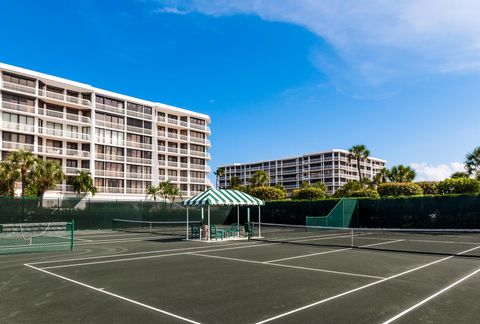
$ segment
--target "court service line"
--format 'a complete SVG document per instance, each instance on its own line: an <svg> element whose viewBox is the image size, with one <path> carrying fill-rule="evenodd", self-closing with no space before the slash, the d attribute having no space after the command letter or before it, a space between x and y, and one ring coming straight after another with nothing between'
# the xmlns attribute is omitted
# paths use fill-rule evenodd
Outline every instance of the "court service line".
<svg viewBox="0 0 480 324"><path fill-rule="evenodd" d="M372 279L382 279L385 277L374 276L347 272L343 272L331 270L324 269L314 268L303 267L290 265L270 263L263 262L259 261L242 259L234 258L203 254L196 252L191 252L187 254L196 256L200 256L204 257L222 259L226 260L242 262L273 266L280 267L296 269L300 270L304 270L320 272L336 274L352 276L359 277L364 277Z"/></svg>
<svg viewBox="0 0 480 324"><path fill-rule="evenodd" d="M52 266L43 267L40 269L51 269L64 268L80 266L94 265L98 264L115 263L128 261L139 260L158 258L164 257L184 255L191 253L192 252L178 252L180 253L175 253L155 255L138 257L109 260L89 262L69 264L64 265ZM257 247L260 245L256 244L251 244L253 245L240 246L228 248L218 249L208 249L197 251L200 252L206 252L219 251L239 249Z"/></svg>
<svg viewBox="0 0 480 324"><path fill-rule="evenodd" d="M143 303L134 300L123 296L106 291L104 288L97 288L93 286L71 279L67 277L50 272L40 268L38 268L28 264L24 265L33 269L53 276L79 285L93 290L125 301L129 302L148 309L170 316L187 322L196 324L200 324L200 323L184 317L175 314Z"/></svg>
<svg viewBox="0 0 480 324"><path fill-rule="evenodd" d="M430 266L447 260L452 258L458 255L464 254L480 248L480 246L477 246L454 255L446 257L417 267L400 273L365 285L344 292L324 299L318 301L292 310L275 316L258 322L255 324L261 324L273 321L280 318L296 313L327 302L350 294L379 284L413 272Z"/></svg>
<svg viewBox="0 0 480 324"><path fill-rule="evenodd" d="M463 277L457 281L448 286L444 288L432 295L424 299L418 303L414 305L400 313L384 322L383 323L383 324L387 324L391 323L396 320L413 310L419 307L424 304L440 295L450 289L463 282L464 281L480 272L480 268L473 272Z"/></svg>
<svg viewBox="0 0 480 324"><path fill-rule="evenodd" d="M279 259L264 261L267 263L271 263L284 261L289 260L314 256L340 252L348 250L352 250L351 246L350 248L346 248L328 251L321 252L302 255L290 257ZM393 241L376 243L367 245L360 246L360 248L364 247L368 247L380 245L389 244L399 242L404 240L395 240Z"/></svg>
<svg viewBox="0 0 480 324"><path fill-rule="evenodd" d="M174 249L160 250L140 252L135 252L119 254L113 254L100 256L96 256L77 258L61 259L59 260L43 261L28 263L32 265L44 264L75 261L90 260L107 258L118 257L149 254L158 253L178 251L184 251L200 249L205 249L205 246L196 246L198 247L180 248ZM230 246L245 245L245 243L239 243L223 244L220 246ZM256 244L249 244L252 245L258 245Z"/></svg>

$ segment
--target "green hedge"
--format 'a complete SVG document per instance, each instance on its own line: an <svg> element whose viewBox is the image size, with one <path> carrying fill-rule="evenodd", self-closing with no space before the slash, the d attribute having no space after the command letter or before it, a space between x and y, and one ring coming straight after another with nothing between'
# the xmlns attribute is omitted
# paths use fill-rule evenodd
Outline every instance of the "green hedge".
<svg viewBox="0 0 480 324"><path fill-rule="evenodd" d="M261 187L251 188L248 193L257 198L268 201L273 200L280 200L285 198L285 192L279 188L275 187L269 187L263 186Z"/></svg>
<svg viewBox="0 0 480 324"><path fill-rule="evenodd" d="M422 195L423 193L422 188L418 185L414 183L399 183L392 182L388 183L383 183L379 185L377 189L378 193L381 197L388 197L409 196Z"/></svg>
<svg viewBox="0 0 480 324"><path fill-rule="evenodd" d="M453 179L446 179L437 183L437 192L440 194L474 194L480 192L480 183L477 179L461 178L457 178Z"/></svg>
<svg viewBox="0 0 480 324"><path fill-rule="evenodd" d="M325 190L321 188L312 186L307 187L299 189L293 191L292 194L292 199L299 200L315 200L325 198Z"/></svg>
<svg viewBox="0 0 480 324"><path fill-rule="evenodd" d="M424 195L433 195L438 194L437 186L437 182L431 181L422 181L414 183L421 187Z"/></svg>

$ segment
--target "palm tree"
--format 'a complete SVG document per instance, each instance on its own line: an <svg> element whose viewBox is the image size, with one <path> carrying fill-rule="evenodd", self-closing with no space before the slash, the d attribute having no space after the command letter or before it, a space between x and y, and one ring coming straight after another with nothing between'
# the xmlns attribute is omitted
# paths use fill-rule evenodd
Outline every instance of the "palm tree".
<svg viewBox="0 0 480 324"><path fill-rule="evenodd" d="M91 176L88 172L84 171L80 171L77 175L70 180L71 185L72 185L75 192L79 195L82 193L85 195L90 192L92 196L96 194L97 190L93 183L93 180Z"/></svg>
<svg viewBox="0 0 480 324"><path fill-rule="evenodd" d="M371 152L367 149L365 145L361 144L359 145L355 145L350 148L349 151L348 160L350 164L352 160L355 160L357 165L358 175L360 186L363 187L363 182L360 164L361 160L367 159Z"/></svg>
<svg viewBox="0 0 480 324"><path fill-rule="evenodd" d="M378 171L378 172L373 178L373 184L376 186L380 185L380 184L388 181L389 173L388 169L386 168L382 168L382 169Z"/></svg>
<svg viewBox="0 0 480 324"><path fill-rule="evenodd" d="M232 176L230 179L230 189L237 189L241 187L242 181L241 179L235 176Z"/></svg>
<svg viewBox="0 0 480 324"><path fill-rule="evenodd" d="M416 176L416 173L411 167L402 165L397 165L399 166L394 166L390 169L388 177L390 181L395 182L412 182Z"/></svg>
<svg viewBox="0 0 480 324"><path fill-rule="evenodd" d="M14 168L12 164L8 161L0 161L0 196L9 196L13 197L15 190L15 183L20 175L17 169Z"/></svg>
<svg viewBox="0 0 480 324"><path fill-rule="evenodd" d="M260 171L256 171L252 177L250 179L250 183L252 188L265 186L267 185L269 180L269 176L267 172L263 170L258 170Z"/></svg>
<svg viewBox="0 0 480 324"><path fill-rule="evenodd" d="M151 197L152 197L155 203L156 206L157 202L157 197L161 196L162 194L160 186L151 186L147 188L146 193L146 198Z"/></svg>
<svg viewBox="0 0 480 324"><path fill-rule="evenodd" d="M22 186L21 196L24 197L25 191L27 184L27 178L29 173L31 169L35 164L37 160L35 155L32 152L20 150L19 151L15 151L11 153L8 157L8 161L10 161L15 169L19 171L21 180Z"/></svg>
<svg viewBox="0 0 480 324"><path fill-rule="evenodd" d="M225 170L222 166L221 168L218 168L217 171L214 172L214 174L216 177L216 186L218 189L219 185L218 178L224 176L225 174Z"/></svg>
<svg viewBox="0 0 480 324"><path fill-rule="evenodd" d="M470 175L466 172L455 172L449 177L453 179L462 178L468 178L469 176Z"/></svg>
<svg viewBox="0 0 480 324"><path fill-rule="evenodd" d="M160 182L158 187L160 196L163 198L164 203L164 207L168 206L167 205L167 199L169 198L170 194L172 191L173 184L168 180L167 181L161 182Z"/></svg>
<svg viewBox="0 0 480 324"><path fill-rule="evenodd" d="M480 147L476 147L472 152L467 154L466 156L465 167L466 171L469 176L473 176L478 177L480 174Z"/></svg>
<svg viewBox="0 0 480 324"><path fill-rule="evenodd" d="M180 189L175 185L172 184L169 188L169 190L168 195L171 202L171 205L172 207L174 202L176 197L179 196L180 198L181 193Z"/></svg>
<svg viewBox="0 0 480 324"><path fill-rule="evenodd" d="M47 190L54 189L56 185L62 182L65 176L59 164L55 161L47 161L38 158L34 167L31 171L28 178L28 182L36 191L37 196L39 197L40 205L42 205L43 197Z"/></svg>

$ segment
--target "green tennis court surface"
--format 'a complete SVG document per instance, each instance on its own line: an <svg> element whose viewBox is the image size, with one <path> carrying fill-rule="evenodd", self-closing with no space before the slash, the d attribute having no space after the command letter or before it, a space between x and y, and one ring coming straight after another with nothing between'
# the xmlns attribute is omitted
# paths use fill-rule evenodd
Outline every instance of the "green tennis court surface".
<svg viewBox="0 0 480 324"><path fill-rule="evenodd" d="M261 322L292 323L479 323L480 305L478 301L480 282L480 240L473 234L459 238L453 235L437 237L435 242L424 237L411 243L409 238L392 238L381 236L360 235L357 244L376 246L380 249L350 248L343 240L344 233L330 233L308 232L288 243L273 239L209 243L194 241L165 240L161 235L104 231L86 231L76 233L75 252L50 252L0 255L0 323L257 323ZM435 251L445 247L442 253L413 253L407 250L419 244L426 246L435 245ZM324 244L331 239L335 244ZM389 252L380 246L389 246Z"/></svg>

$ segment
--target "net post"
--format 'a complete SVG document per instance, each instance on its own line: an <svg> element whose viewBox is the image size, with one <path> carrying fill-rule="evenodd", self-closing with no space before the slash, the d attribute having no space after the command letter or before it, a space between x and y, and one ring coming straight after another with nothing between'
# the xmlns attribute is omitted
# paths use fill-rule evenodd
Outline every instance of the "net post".
<svg viewBox="0 0 480 324"><path fill-rule="evenodd" d="M189 209L187 205L186 212L186 221L187 219L186 226L186 240L189 240Z"/></svg>
<svg viewBox="0 0 480 324"><path fill-rule="evenodd" d="M355 247L354 246L354 231L352 227L351 232L351 248Z"/></svg>
<svg viewBox="0 0 480 324"><path fill-rule="evenodd" d="M259 204L258 209L258 235L259 239L261 236L261 207Z"/></svg>
<svg viewBox="0 0 480 324"><path fill-rule="evenodd" d="M74 251L74 221L72 218L71 225L70 236L71 240L70 245L70 250L73 251Z"/></svg>

